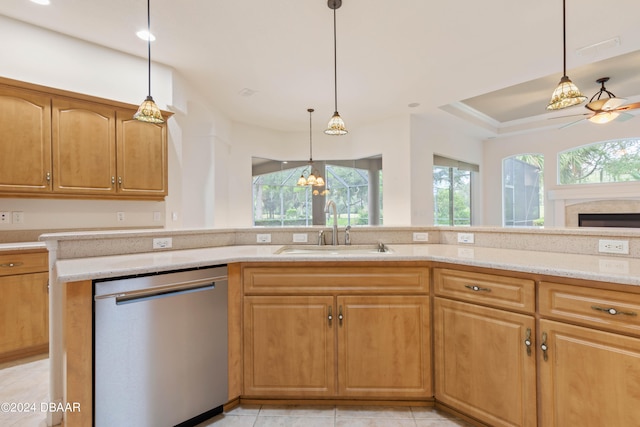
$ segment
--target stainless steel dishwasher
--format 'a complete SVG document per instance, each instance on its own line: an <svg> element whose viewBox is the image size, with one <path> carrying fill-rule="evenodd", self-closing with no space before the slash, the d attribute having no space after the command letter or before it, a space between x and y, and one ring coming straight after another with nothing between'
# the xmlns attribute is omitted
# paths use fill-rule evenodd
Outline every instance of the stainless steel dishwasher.
<svg viewBox="0 0 640 427"><path fill-rule="evenodd" d="M227 266L212 267L106 280L94 280L94 423L95 427L134 426L138 427L193 426L222 411L222 406L228 400L227 325Z"/></svg>

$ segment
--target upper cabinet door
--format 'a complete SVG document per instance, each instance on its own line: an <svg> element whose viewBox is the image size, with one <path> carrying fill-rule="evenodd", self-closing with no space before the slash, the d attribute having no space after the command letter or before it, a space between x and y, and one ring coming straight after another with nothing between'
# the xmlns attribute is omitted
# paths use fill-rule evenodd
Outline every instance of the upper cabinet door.
<svg viewBox="0 0 640 427"><path fill-rule="evenodd" d="M54 191L69 194L78 193L85 194L103 194L116 193L115 123L115 110L110 107L79 101L60 98L53 98L52 117L53 140Z"/></svg>
<svg viewBox="0 0 640 427"><path fill-rule="evenodd" d="M123 110L117 112L116 130L117 134L117 149L118 193L131 195L146 196L165 196L167 192L167 128L165 124L155 124L143 122L133 119L134 111Z"/></svg>
<svg viewBox="0 0 640 427"><path fill-rule="evenodd" d="M50 96L22 89L0 86L0 192L23 193L33 193L50 191L51 186L51 100Z"/></svg>

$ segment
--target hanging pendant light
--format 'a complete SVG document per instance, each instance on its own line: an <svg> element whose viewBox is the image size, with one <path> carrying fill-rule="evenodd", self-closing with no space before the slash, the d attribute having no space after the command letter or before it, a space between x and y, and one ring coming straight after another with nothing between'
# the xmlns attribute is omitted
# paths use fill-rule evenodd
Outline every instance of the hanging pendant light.
<svg viewBox="0 0 640 427"><path fill-rule="evenodd" d="M344 135L349 132L345 129L345 125L337 110L337 53L336 30L336 10L342 5L342 0L328 0L328 7L333 10L334 43L334 113L329 122L328 127L324 132L329 135Z"/></svg>
<svg viewBox="0 0 640 427"><path fill-rule="evenodd" d="M316 169L315 171L313 167L312 152L312 114L314 111L314 109L310 108L306 110L309 112L309 143L310 147L309 170L310 172L308 178L305 178L303 173L296 184L299 186L309 186L321 187L325 185L325 181Z"/></svg>
<svg viewBox="0 0 640 427"><path fill-rule="evenodd" d="M558 110L579 104L586 101L587 97L583 95L574 83L569 78L566 73L566 0L563 0L563 76L553 93L550 101L546 108L549 110Z"/></svg>
<svg viewBox="0 0 640 427"><path fill-rule="evenodd" d="M148 36L147 40L148 46L148 94L146 98L142 103L133 117L135 119L141 121L153 123L163 123L164 121L160 110L154 101L151 95L151 42L150 19L150 0L147 0L147 28Z"/></svg>

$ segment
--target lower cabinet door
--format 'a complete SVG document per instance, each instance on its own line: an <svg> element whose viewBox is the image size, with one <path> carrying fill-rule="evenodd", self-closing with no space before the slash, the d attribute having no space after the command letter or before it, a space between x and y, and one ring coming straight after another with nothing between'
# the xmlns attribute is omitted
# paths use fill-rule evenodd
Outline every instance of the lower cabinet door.
<svg viewBox="0 0 640 427"><path fill-rule="evenodd" d="M256 397L298 397L335 396L335 315L331 312L333 304L333 296L245 296L244 304L244 395Z"/></svg>
<svg viewBox="0 0 640 427"><path fill-rule="evenodd" d="M492 426L523 426L532 427L537 425L536 386L536 360L534 348L534 317L441 298L434 298L435 394L438 401ZM580 424L562 424L567 426Z"/></svg>
<svg viewBox="0 0 640 427"><path fill-rule="evenodd" d="M338 371L338 392L340 396L364 397L413 398L424 399L433 397L431 375L429 308L429 296L338 296L337 301Z"/></svg>
<svg viewBox="0 0 640 427"><path fill-rule="evenodd" d="M546 345L547 351L539 351L539 360L542 427L580 426L585 427L618 426L640 426L640 339L585 328L547 320L540 320L540 341Z"/></svg>
<svg viewBox="0 0 640 427"><path fill-rule="evenodd" d="M0 277L0 330L0 361L15 359L41 353L46 353L48 349L48 294L47 290L48 272L25 274Z"/></svg>

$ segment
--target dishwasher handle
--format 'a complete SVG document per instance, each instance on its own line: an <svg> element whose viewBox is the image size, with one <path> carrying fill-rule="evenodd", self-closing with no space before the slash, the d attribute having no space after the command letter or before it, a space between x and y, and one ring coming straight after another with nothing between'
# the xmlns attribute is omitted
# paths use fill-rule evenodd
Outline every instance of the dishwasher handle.
<svg viewBox="0 0 640 427"><path fill-rule="evenodd" d="M220 276L218 277L212 277L163 286L117 293L98 296L94 297L96 301L100 299L115 298L116 305L128 304L133 303L168 297L184 294L202 291L215 289L215 281L227 281L227 276Z"/></svg>

